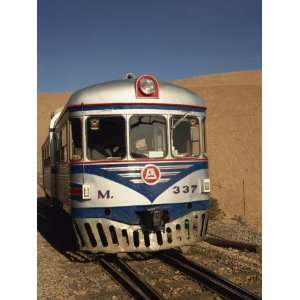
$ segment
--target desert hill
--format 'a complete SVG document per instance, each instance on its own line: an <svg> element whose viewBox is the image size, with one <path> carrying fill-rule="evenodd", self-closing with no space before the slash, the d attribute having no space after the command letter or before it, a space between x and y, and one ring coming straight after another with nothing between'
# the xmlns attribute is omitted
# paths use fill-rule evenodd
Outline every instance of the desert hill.
<svg viewBox="0 0 300 300"><path fill-rule="evenodd" d="M216 199L218 205L228 216L240 218L251 224L260 225L261 221L261 71L244 71L196 77L173 81L177 84L192 90L204 98L208 106L207 129L207 136L210 176L212 184L212 198ZM64 105L71 93L42 93L38 95L38 138L37 142L38 152L38 173L41 169L41 153L40 148L47 134L48 126L51 113L59 107Z"/></svg>
<svg viewBox="0 0 300 300"><path fill-rule="evenodd" d="M192 90L204 98L207 104L207 138L209 162L209 169L212 186L212 192L211 196L217 200L220 208L228 215L240 217L247 222L254 224L261 224L261 71L249 71L247 72L235 72L222 74L218 74L202 77L196 77L175 81L175 83Z"/></svg>

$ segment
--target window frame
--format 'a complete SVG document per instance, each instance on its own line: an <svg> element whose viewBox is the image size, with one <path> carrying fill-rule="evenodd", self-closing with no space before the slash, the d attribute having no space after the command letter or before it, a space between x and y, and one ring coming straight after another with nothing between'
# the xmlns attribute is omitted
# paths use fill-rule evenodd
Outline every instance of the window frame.
<svg viewBox="0 0 300 300"><path fill-rule="evenodd" d="M84 124L83 120L81 116L70 116L68 121L69 125L68 133L69 137L69 145L68 149L69 153L69 160L70 162L74 162L84 160L84 131L83 124ZM80 120L81 130L81 158L79 159L71 159L72 157L72 150L71 139L73 144L72 134L71 132L72 128L71 121L72 119L76 119Z"/></svg>
<svg viewBox="0 0 300 300"><path fill-rule="evenodd" d="M49 139L48 137L42 146L42 162L44 167L48 167L46 166L50 165L50 146Z"/></svg>
<svg viewBox="0 0 300 300"><path fill-rule="evenodd" d="M205 157L206 159L207 155L207 145L206 128L206 116L202 116L200 119L200 123L201 125L200 129L201 147L201 155Z"/></svg>
<svg viewBox="0 0 300 300"><path fill-rule="evenodd" d="M128 152L129 157L133 160L159 160L164 159L169 157L169 133L168 119L165 115L161 114L144 114L138 113L140 114L133 114L129 115L128 122L128 141L129 145ZM130 137L131 132L130 123L132 117L136 117L137 116L153 116L162 117L165 121L165 130L166 134L165 139L166 150L164 154L164 156L157 158L148 158L150 157L136 158L132 157L131 152L131 135Z"/></svg>
<svg viewBox="0 0 300 300"><path fill-rule="evenodd" d="M125 124L124 130L125 150L125 154L123 158L118 158L117 160L126 160L128 159L128 155L127 146L128 148L127 141L127 121L126 116L125 116L121 114L97 114L93 115L87 115L83 123L84 123L84 133L85 143L83 144L85 153L85 159L92 162L99 161L107 160L108 162L117 159L113 157L111 159L107 158L105 158L98 160L97 159L95 160L91 159L88 154L88 126L87 121L88 123L89 118L97 117L101 118L102 117L121 117L124 121L124 126Z"/></svg>
<svg viewBox="0 0 300 300"><path fill-rule="evenodd" d="M202 154L202 147L201 138L202 140L201 133L201 122L198 115L190 115L186 117L188 118L192 117L197 119L198 120L199 132L199 153L198 155L180 156L176 156L174 155L172 150L173 144L173 134L172 121L173 117L181 117L185 115L183 114L171 114L169 118L169 123L170 131L169 129L170 141L170 156L175 159L191 159L200 158Z"/></svg>
<svg viewBox="0 0 300 300"><path fill-rule="evenodd" d="M68 123L66 120L62 125L59 130L59 163L68 163L69 161L69 155L68 151L69 147L69 143L68 138L69 140L68 131ZM66 140L64 145L63 143L63 133L65 127L65 138ZM63 154L63 160L62 157L62 152ZM65 153L65 149L66 147L66 151ZM65 158L65 154L66 152L66 156Z"/></svg>

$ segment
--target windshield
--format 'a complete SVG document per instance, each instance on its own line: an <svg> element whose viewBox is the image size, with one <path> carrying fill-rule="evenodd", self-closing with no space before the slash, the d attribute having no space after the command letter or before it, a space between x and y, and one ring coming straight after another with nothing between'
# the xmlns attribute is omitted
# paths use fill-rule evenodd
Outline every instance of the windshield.
<svg viewBox="0 0 300 300"><path fill-rule="evenodd" d="M167 154L167 131L166 120L163 116L151 115L137 115L130 118L130 153L133 158L164 158Z"/></svg>
<svg viewBox="0 0 300 300"><path fill-rule="evenodd" d="M194 157L200 155L200 134L199 121L197 117L184 115L185 116L173 116L171 119L171 135L172 155L175 157L186 157L190 156Z"/></svg>
<svg viewBox="0 0 300 300"><path fill-rule="evenodd" d="M118 158L124 158L126 155L126 146L125 123L125 119L121 116L97 116L95 117L89 117L87 120L87 155L90 160L96 160Z"/></svg>

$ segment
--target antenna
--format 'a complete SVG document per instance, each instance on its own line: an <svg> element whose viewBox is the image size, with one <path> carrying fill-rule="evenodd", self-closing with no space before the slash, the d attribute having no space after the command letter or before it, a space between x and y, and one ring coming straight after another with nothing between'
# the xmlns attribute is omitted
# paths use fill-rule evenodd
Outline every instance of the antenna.
<svg viewBox="0 0 300 300"><path fill-rule="evenodd" d="M129 79L135 79L136 77L134 73L128 72L130 73L126 73L126 75L122 78L126 80L127 79L131 80Z"/></svg>

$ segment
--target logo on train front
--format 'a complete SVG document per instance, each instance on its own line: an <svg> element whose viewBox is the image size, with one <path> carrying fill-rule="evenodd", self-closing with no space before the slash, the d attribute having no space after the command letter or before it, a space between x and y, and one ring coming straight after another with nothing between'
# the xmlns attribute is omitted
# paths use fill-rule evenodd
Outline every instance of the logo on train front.
<svg viewBox="0 0 300 300"><path fill-rule="evenodd" d="M145 184L146 183L148 185L154 185L159 182L161 175L160 170L156 165L148 164L142 169L141 173L141 177Z"/></svg>

